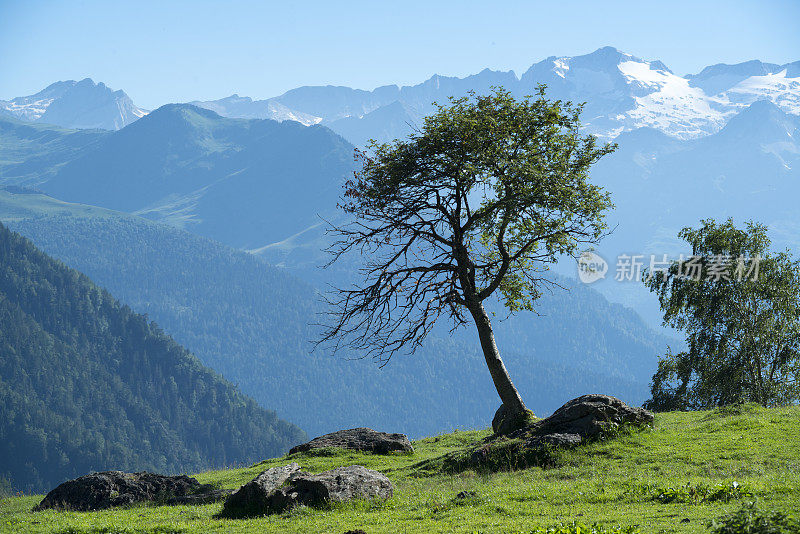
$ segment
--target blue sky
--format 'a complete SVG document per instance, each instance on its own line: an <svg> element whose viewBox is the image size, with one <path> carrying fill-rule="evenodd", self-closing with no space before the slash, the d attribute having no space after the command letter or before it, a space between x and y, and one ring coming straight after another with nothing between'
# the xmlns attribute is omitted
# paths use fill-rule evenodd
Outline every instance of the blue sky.
<svg viewBox="0 0 800 534"><path fill-rule="evenodd" d="M551 55L580 55L608 44L645 59L660 59L678 74L698 72L704 65L758 59L778 63L800 60L800 1L616 1L504 2L490 7L488 2L457 1L353 2L337 1L271 2L139 1L0 1L0 99L30 94L57 80L91 78L127 92L139 106L152 108L168 102L218 98L235 93L264 99L300 85L335 84L367 89L390 83L416 84L436 74L462 76L487 68L522 72L535 62Z"/></svg>

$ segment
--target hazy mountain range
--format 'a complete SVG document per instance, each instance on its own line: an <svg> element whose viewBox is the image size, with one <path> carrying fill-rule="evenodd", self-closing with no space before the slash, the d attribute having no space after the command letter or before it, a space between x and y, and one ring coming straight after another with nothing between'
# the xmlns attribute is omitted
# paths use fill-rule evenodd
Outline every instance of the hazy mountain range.
<svg viewBox="0 0 800 534"><path fill-rule="evenodd" d="M485 69L479 73L463 78L435 75L420 84L409 86L386 85L370 91L338 86L306 86L293 89L279 96L261 100L235 95L217 100L190 102L226 117L298 121L305 125L324 124L358 146L373 138L384 141L404 136L432 110L434 100L444 104L449 96L464 96L469 91L486 92L493 86L502 86L519 96L533 93L539 83L548 84L548 96L586 103L584 122L587 131L608 139L639 127L651 127L679 139L697 138L719 131L738 111L758 100L769 100L788 113L800 114L800 61L781 65L754 60L732 65L718 64L706 67L698 73L681 76L674 73L662 62L644 60L611 47L603 47L589 54L571 57L552 56L534 64L522 74ZM36 95L0 102L0 108L23 120L34 120L66 127L118 129L143 116L146 111L136 107L122 91L113 92L102 84L94 85L91 80L57 82Z"/></svg>
<svg viewBox="0 0 800 534"><path fill-rule="evenodd" d="M305 124L318 123L326 125L355 144L362 145L370 138L384 141L405 136L433 109L432 102L445 103L448 97L465 95L468 91L487 92L491 86L502 86L519 96L534 93L538 84L547 84L549 97L587 103L583 119L587 131L608 138L641 127L651 127L681 139L697 138L716 132L737 112L757 100L768 99L789 113L800 113L800 62L778 65L752 61L735 65L720 64L705 68L700 73L683 77L675 74L660 61L647 61L606 46L588 55L569 57L550 57L533 65L519 77L513 72L485 70L465 78L434 76L419 85L399 87L392 85L366 91L340 87L301 87L271 99L255 101L236 96L220 100L194 103L214 110L224 116L299 120Z"/></svg>
<svg viewBox="0 0 800 534"><path fill-rule="evenodd" d="M547 84L549 97L586 103L583 118L586 131L611 139L622 132L648 126L680 139L691 139L716 132L738 111L757 100L768 99L790 113L800 113L800 62L778 65L752 61L735 65L716 65L705 68L700 73L683 77L676 75L660 61L647 61L607 46L584 56L550 57L533 65L519 77L513 72L485 70L462 79L435 75L419 85L401 87L390 85L367 91L338 87L301 87L274 98L250 103L248 117L286 120L285 110L276 114L271 106L280 105L296 114L303 113L308 115L302 122L324 124L356 145L362 145L369 137L382 141L403 137L433 109L432 102L446 103L448 97L465 95L469 90L484 94L493 86L502 86L518 96L534 93L538 84ZM227 117L239 117L240 108L223 100L196 103Z"/></svg>
<svg viewBox="0 0 800 534"><path fill-rule="evenodd" d="M484 72L464 79L436 77L415 87L390 86L367 92L340 87L304 87L265 102L234 98L199 104L216 110L205 110L189 104L166 105L117 133L67 130L6 120L0 123L0 137L3 141L0 183L34 185L58 198L139 214L259 254L273 263L301 270L304 278L321 276L315 267L326 259L321 250L325 244L323 220L338 216L335 208L342 182L352 173L352 145L334 134L331 129L358 143L368 135L386 139L407 131L410 121L397 115L416 108L417 117L431 109L430 101L502 84L521 94L544 80L552 97L588 100L584 115L590 130L602 123L615 132L619 150L599 163L593 173L594 180L611 190L617 208L609 216L615 231L599 248L611 264L619 254L659 254L679 252L676 231L705 217L755 218L769 225L779 246L800 246L793 200L798 194L797 98L800 93L797 63L780 66L755 61L734 65L715 65L687 78L676 77L660 62L646 62L608 47L575 58L550 58L531 67L519 80L513 73ZM607 281L596 286L612 300L634 307L653 324L659 322L654 301L640 285ZM272 116L284 121L222 118L217 112L253 117ZM670 93L677 99L663 109L652 103ZM307 114L290 120L287 108ZM570 275L573 267L566 263L561 272Z"/></svg>

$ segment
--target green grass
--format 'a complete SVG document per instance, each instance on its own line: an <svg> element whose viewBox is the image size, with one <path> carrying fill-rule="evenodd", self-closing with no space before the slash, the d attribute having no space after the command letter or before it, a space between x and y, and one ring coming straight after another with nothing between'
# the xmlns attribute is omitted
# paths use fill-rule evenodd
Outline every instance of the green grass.
<svg viewBox="0 0 800 534"><path fill-rule="evenodd" d="M654 429L623 433L613 440L596 442L558 455L557 466L542 469L537 467L511 472L481 473L470 470L445 474L431 467L444 464L439 457L463 453L472 443L488 435L488 431L457 432L414 442L415 454L388 457L333 450L291 456L305 471L321 471L343 465L358 464L384 472L395 484L395 496L387 502L361 501L315 509L299 508L282 515L242 520L219 520L212 517L221 509L222 503L200 506L144 506L88 513L43 511L29 512L42 496L17 496L0 502L0 532L119 532L167 533L176 532L295 532L340 533L359 527L369 534L391 532L526 533L573 523L601 525L596 532L708 532L708 521L740 509L745 502L756 501L761 509L793 513L800 511L800 407L769 409L748 407L708 412L658 414ZM234 489L268 467L287 463L287 457L267 461L249 468L214 471L196 475L200 481ZM454 498L461 491L475 492L465 499ZM577 532L566 528L552 532Z"/></svg>

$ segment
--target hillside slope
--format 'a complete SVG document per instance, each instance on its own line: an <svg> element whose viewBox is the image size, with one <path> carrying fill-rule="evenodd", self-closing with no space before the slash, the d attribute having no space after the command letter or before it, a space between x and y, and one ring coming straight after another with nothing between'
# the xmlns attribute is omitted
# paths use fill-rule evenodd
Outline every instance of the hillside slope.
<svg viewBox="0 0 800 534"><path fill-rule="evenodd" d="M61 481L94 470L119 469L182 472L246 462L278 454L304 439L304 432L256 405L172 340L144 316L136 314L84 276L38 251L29 241L0 225L0 478L8 479L15 488L41 491Z"/></svg>
<svg viewBox="0 0 800 534"><path fill-rule="evenodd" d="M353 167L353 147L329 129L317 126L305 127L297 123L223 118L211 111L188 105L166 105L126 128L109 136L91 150L65 165L40 188L58 198L142 215L225 243L236 248L254 248L283 240L321 221L318 216L334 212L342 181L350 177Z"/></svg>
<svg viewBox="0 0 800 534"><path fill-rule="evenodd" d="M0 503L0 526L4 522L17 532L104 532L136 525L138 533L180 532L293 533L340 533L357 528L371 534L396 533L451 533L614 534L693 533L716 534L707 524L756 500L761 511L780 511L798 518L800 495L800 440L786 438L800 434L800 409L793 407L770 409L748 406L705 412L656 414L655 428L581 446L558 456L554 466L493 473L447 473L436 469L444 455L466 451L471 444L487 435L486 431L459 432L414 441L414 454L383 456L342 451L326 455L299 454L264 462L250 468L202 473L197 479L234 489L253 478L264 469L297 461L303 469L314 473L353 463L384 472L394 484L394 496L386 504L361 502L333 505L324 509L303 508L285 514L242 520L223 520L212 517L222 508L222 503L193 507L138 507L91 513L29 512L42 496L17 497ZM759 532L795 532L763 529Z"/></svg>
<svg viewBox="0 0 800 534"><path fill-rule="evenodd" d="M363 425L388 430L402 428L414 437L456 428L483 426L490 420L499 403L473 331L467 328L451 338L443 328L415 356L398 356L382 369L369 360L352 360L351 353L334 357L322 351L311 352L319 308L318 292L286 271L271 267L256 257L181 231L128 215L58 201L43 195L0 192L0 218L50 254L86 273L140 313L147 313L177 340L263 405L314 434ZM644 325L633 312L611 304L589 288L575 287L568 292L549 294L541 301L540 317L527 313L496 325L498 341L507 363L529 406L539 414L548 414L568 399L591 391L610 393L637 404L647 397L647 383L669 341Z"/></svg>
<svg viewBox="0 0 800 534"><path fill-rule="evenodd" d="M45 181L53 175L59 167L77 157L84 151L109 133L97 130L71 130L49 125L26 123L13 118L0 116L0 183L9 184L35 185Z"/></svg>

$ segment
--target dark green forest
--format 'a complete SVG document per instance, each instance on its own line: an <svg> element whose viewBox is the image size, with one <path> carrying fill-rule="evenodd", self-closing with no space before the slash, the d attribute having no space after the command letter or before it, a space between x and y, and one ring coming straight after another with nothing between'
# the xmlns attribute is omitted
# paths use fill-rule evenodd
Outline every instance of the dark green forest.
<svg viewBox="0 0 800 534"><path fill-rule="evenodd" d="M11 481L15 489L41 492L64 480L95 470L113 469L170 472L193 472L211 467L248 463L281 454L307 437L302 430L262 408L200 362L143 315L139 315L78 272L38 251L28 240L0 225L0 477Z"/></svg>

